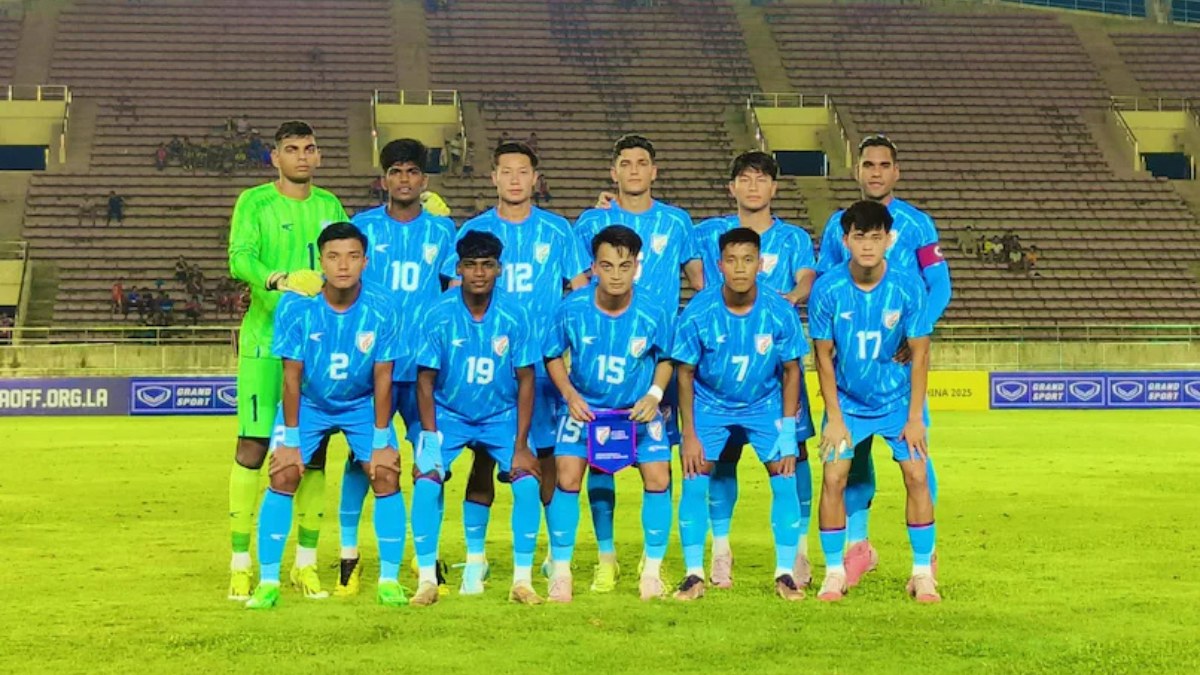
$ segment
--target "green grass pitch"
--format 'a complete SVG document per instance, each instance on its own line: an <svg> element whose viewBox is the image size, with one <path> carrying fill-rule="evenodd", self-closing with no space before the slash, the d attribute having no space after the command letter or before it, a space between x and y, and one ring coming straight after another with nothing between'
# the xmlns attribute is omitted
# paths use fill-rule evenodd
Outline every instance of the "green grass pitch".
<svg viewBox="0 0 1200 675"><path fill-rule="evenodd" d="M225 599L228 559L227 484L235 427L233 419L6 419L0 426L0 673L327 673L354 672L489 673L965 673L1200 673L1200 415L1193 412L1036 412L937 413L931 439L943 491L937 516L943 604L918 607L902 594L910 562L902 515L903 495L899 473L877 447L880 484L871 536L881 553L881 567L837 607L810 600L788 605L772 596L768 488L761 467L747 459L733 533L736 587L692 604L638 601L634 574L640 551L640 486L631 471L619 476L617 547L625 573L615 594L600 597L587 592L595 550L585 505L577 559L576 600L572 606L514 607L504 602L511 568L508 528L509 496L501 489L488 537L494 577L484 597L449 597L430 609L384 609L373 603L376 557L369 515L361 527L366 570L363 595L352 600L305 601L289 589L274 612L252 613ZM337 550L336 513L339 471L331 471L321 549L323 579L332 588ZM449 561L462 560L461 478L450 483L442 553ZM663 576L675 584L683 569L675 530ZM819 580L822 561L815 534L809 542ZM340 466L346 446L337 442L330 466ZM414 586L406 560L402 580Z"/></svg>

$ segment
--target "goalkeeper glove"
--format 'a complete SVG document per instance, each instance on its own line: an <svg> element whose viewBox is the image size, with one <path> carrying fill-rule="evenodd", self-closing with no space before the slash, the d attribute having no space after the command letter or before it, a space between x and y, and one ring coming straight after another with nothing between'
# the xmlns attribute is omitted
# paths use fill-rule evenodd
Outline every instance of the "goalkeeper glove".
<svg viewBox="0 0 1200 675"><path fill-rule="evenodd" d="M313 297L320 293L324 284L323 276L318 272L310 270L299 270L289 273L275 273L268 282L269 289L294 292L309 297Z"/></svg>

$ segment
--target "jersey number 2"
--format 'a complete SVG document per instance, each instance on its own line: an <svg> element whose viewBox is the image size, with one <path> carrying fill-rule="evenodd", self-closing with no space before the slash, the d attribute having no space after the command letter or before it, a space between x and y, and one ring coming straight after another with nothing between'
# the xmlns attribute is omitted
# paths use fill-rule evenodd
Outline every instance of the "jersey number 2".
<svg viewBox="0 0 1200 675"><path fill-rule="evenodd" d="M347 379L347 371L349 364L349 359L347 354L343 353L334 353L330 356L329 379L338 381Z"/></svg>

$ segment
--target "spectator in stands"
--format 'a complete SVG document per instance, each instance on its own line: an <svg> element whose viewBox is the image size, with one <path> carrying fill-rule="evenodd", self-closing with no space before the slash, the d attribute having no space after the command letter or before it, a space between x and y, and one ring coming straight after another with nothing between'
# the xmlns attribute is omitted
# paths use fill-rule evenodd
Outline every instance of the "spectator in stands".
<svg viewBox="0 0 1200 675"><path fill-rule="evenodd" d="M107 211L106 226L111 224L114 219L119 223L123 223L124 208L126 202L125 198L117 195L114 191L110 191L107 201Z"/></svg>
<svg viewBox="0 0 1200 675"><path fill-rule="evenodd" d="M1022 270L1025 274L1034 277L1040 277L1040 274L1035 271L1036 264L1040 256L1040 252L1037 246L1034 245L1024 252L1021 264Z"/></svg>
<svg viewBox="0 0 1200 675"><path fill-rule="evenodd" d="M538 138L536 132L531 132L529 136L526 141L526 145L528 145L531 150L533 150L535 154L538 154Z"/></svg>
<svg viewBox="0 0 1200 675"><path fill-rule="evenodd" d="M188 277L188 264L184 256L180 255L175 264L174 269L174 279L179 282L185 282Z"/></svg>
<svg viewBox="0 0 1200 675"><path fill-rule="evenodd" d="M487 198L483 192L478 192L475 197L474 202L474 215L478 215L485 212L490 208L490 204Z"/></svg>
<svg viewBox="0 0 1200 675"><path fill-rule="evenodd" d="M374 204L384 204L387 202L388 194L386 189L384 186L382 177L376 176L370 186L370 198Z"/></svg>
<svg viewBox="0 0 1200 675"><path fill-rule="evenodd" d="M137 287L132 287L127 293L127 298L124 315L127 319L130 308L138 312L139 318L143 315L142 304L142 295Z"/></svg>
<svg viewBox="0 0 1200 675"><path fill-rule="evenodd" d="M168 157L168 150L166 144L160 144L155 153L155 162L157 170L162 171L166 168Z"/></svg>
<svg viewBox="0 0 1200 675"><path fill-rule="evenodd" d="M185 314L188 319L190 319L193 326L197 325L202 313L202 307L199 295L191 295L191 296L185 306Z"/></svg>
<svg viewBox="0 0 1200 675"><path fill-rule="evenodd" d="M963 232L957 239L957 246L960 253L967 257L978 257L978 240L972 226L968 225Z"/></svg>
<svg viewBox="0 0 1200 675"><path fill-rule="evenodd" d="M125 116L132 117L134 124L139 121L136 105L128 95L119 96L115 107L116 117L118 124Z"/></svg>
<svg viewBox="0 0 1200 675"><path fill-rule="evenodd" d="M15 320L12 314L5 312L0 314L0 344L11 344L13 335L13 331L15 324Z"/></svg>
<svg viewBox="0 0 1200 675"><path fill-rule="evenodd" d="M112 286L110 299L112 316L119 313L126 314L128 313L125 307L126 298L122 282L117 280Z"/></svg>
<svg viewBox="0 0 1200 675"><path fill-rule="evenodd" d="M244 137L248 136L253 131L247 116L244 112L236 123L236 131L239 136Z"/></svg>
<svg viewBox="0 0 1200 675"><path fill-rule="evenodd" d="M465 176L469 177L473 175L474 152L475 152L474 144L468 141L466 145L465 153L463 158L462 173Z"/></svg>
<svg viewBox="0 0 1200 675"><path fill-rule="evenodd" d="M168 152L167 157L168 162L179 162L182 158L183 143L176 134L167 145Z"/></svg>
<svg viewBox="0 0 1200 675"><path fill-rule="evenodd" d="M537 173L538 177L535 186L534 201L539 207L543 202L549 204L551 200L551 195L546 178L543 173Z"/></svg>
<svg viewBox="0 0 1200 675"><path fill-rule="evenodd" d="M162 325L169 325L171 321L174 303L168 291L161 291L158 300L158 306L162 321Z"/></svg>
<svg viewBox="0 0 1200 675"><path fill-rule="evenodd" d="M85 218L90 220L90 224L93 228L96 224L96 207L95 200L90 196L85 196L80 204L78 214L78 226L82 226Z"/></svg>

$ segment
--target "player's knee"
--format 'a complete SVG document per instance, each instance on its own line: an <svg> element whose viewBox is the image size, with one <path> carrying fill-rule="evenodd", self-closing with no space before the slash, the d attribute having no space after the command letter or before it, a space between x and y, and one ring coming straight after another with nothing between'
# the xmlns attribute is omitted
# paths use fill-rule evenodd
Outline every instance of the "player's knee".
<svg viewBox="0 0 1200 675"><path fill-rule="evenodd" d="M669 467L665 462L644 465L643 472L643 477L644 487L647 492L664 492L670 488L671 477Z"/></svg>
<svg viewBox="0 0 1200 675"><path fill-rule="evenodd" d="M387 467L377 467L374 476L371 480L372 490L377 497L390 495L395 493L400 490L399 481L399 472Z"/></svg>
<svg viewBox="0 0 1200 675"><path fill-rule="evenodd" d="M242 467L253 470L257 470L261 468L266 458L268 451L268 440L264 439L243 437L238 439L235 455L235 462Z"/></svg>
<svg viewBox="0 0 1200 675"><path fill-rule="evenodd" d="M828 463L825 466L822 476L822 489L836 491L840 492L844 490L848 482L849 472L849 467L839 466L835 463Z"/></svg>
<svg viewBox="0 0 1200 675"><path fill-rule="evenodd" d="M494 484L489 482L487 489L479 490L473 489L473 486L469 485L465 493L465 500L473 502L489 507L493 504L495 495Z"/></svg>
<svg viewBox="0 0 1200 675"><path fill-rule="evenodd" d="M563 466L557 466L556 484L559 489L570 492L578 492L582 489L583 477L584 472L583 467Z"/></svg>
<svg viewBox="0 0 1200 675"><path fill-rule="evenodd" d="M301 473L297 467L293 466L289 466L272 474L270 478L270 485L272 490L278 493L291 495L296 493L301 481Z"/></svg>
<svg viewBox="0 0 1200 675"><path fill-rule="evenodd" d="M914 492L925 491L929 489L928 472L924 463L920 462L904 461L906 462L900 462L902 469L906 489L910 492Z"/></svg>

